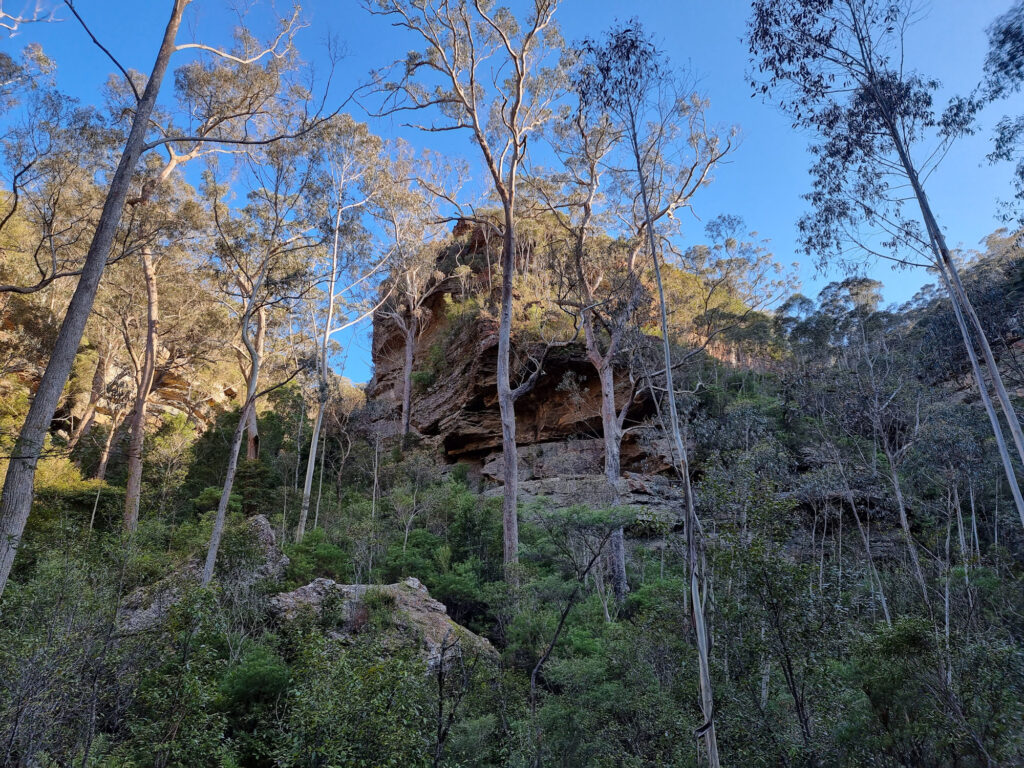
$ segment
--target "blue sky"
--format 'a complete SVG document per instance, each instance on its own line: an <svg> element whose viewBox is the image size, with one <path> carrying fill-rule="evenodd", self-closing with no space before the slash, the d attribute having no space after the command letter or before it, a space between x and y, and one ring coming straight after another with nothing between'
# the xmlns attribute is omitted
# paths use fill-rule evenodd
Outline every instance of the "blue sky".
<svg viewBox="0 0 1024 768"><path fill-rule="evenodd" d="M800 196L809 189L807 146L813 137L796 132L776 108L751 95L746 71L750 65L742 39L750 4L736 0L713 3L694 0L564 0L556 15L568 40L599 34L614 21L638 16L676 64L689 67L698 77L701 91L711 100L712 121L740 127L742 142L729 161L717 171L714 183L697 195L694 211L704 221L724 212L741 215L749 228L768 240L780 262L800 261L804 294L813 295L838 273L818 274L813 263L795 254L795 222L806 207ZM942 81L945 94L970 90L980 75L986 44L985 27L1011 5L1011 0L935 0L908 39L907 58L917 69ZM989 145L986 131L955 146L929 182L929 193L951 244L972 248L999 225L994 216L997 199L1009 197L1011 172L1008 166L990 166L983 160ZM303 56L323 68L325 36L336 35L348 52L335 75L336 97L363 81L369 71L402 56L417 45L414 39L392 28L385 20L368 16L357 0L306 0L303 11L310 24L297 38ZM149 71L170 6L169 0L78 0L76 5L99 39L129 68ZM86 102L97 103L111 65L73 21L27 27L2 45L13 49L35 39L57 61L58 86ZM194 0L182 37L217 43L225 39L233 22L223 0ZM372 129L384 136L401 135L416 146L432 148L476 160L467 136L417 134L390 120L370 121ZM871 266L868 273L885 283L887 301L902 302L930 279L921 271L895 271L885 264ZM344 340L349 347L345 375L362 382L370 376L367 327ZM983 126L991 127L1003 111L1024 112L1024 97L983 115ZM702 224L695 220L687 228L686 239L700 240ZM253 18L265 18L267 14L251 1ZM56 16L67 20L69 13L57 7ZM18 11L18 0L4 5Z"/></svg>

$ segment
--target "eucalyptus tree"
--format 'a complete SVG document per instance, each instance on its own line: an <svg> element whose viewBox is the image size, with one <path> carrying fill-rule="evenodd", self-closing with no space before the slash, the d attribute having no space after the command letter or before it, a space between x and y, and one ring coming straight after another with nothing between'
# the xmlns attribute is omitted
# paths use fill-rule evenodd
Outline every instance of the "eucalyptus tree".
<svg viewBox="0 0 1024 768"><path fill-rule="evenodd" d="M3 156L9 177L10 191L0 209L0 236L4 240L5 263L0 273L0 292L26 295L43 291L62 278L78 276L104 201L104 190L96 179L113 170L120 133L104 113L51 89L38 89L28 96L2 141Z"/></svg>
<svg viewBox="0 0 1024 768"><path fill-rule="evenodd" d="M642 233L651 259L658 298L668 409L668 424L677 468L684 490L687 546L692 619L697 642L701 704L705 721L699 730L712 768L720 766L714 716L714 702L710 669L710 644L704 610L705 580L702 534L690 483L688 451L682 435L676 399L667 307L655 221L689 205L697 191L709 181L712 170L731 148L731 134L724 136L708 125L706 114L707 102L694 94L680 95L666 60L645 34L639 22L634 21L610 30L603 41L586 41L581 48L586 61L577 84L583 105L609 114L621 125L637 193L629 215L635 223L633 230Z"/></svg>
<svg viewBox="0 0 1024 768"><path fill-rule="evenodd" d="M318 198L327 242L323 307L312 307L314 330L318 343L315 365L317 389L317 405L304 479L302 500L295 534L297 542L303 539L309 512L315 468L320 445L320 437L330 397L330 369L333 337L369 317L375 308L369 299L389 253L376 260L369 254L366 227L361 220L370 204L383 193L387 174L378 167L383 142L368 131L366 126L344 116L321 128L313 139L318 145L319 181L309 189ZM310 202L314 211L318 204Z"/></svg>
<svg viewBox="0 0 1024 768"><path fill-rule="evenodd" d="M54 69L53 61L47 56L39 44L33 43L24 47L19 58L5 52L0 52L0 116L15 108L25 96L41 86ZM0 29L4 29L3 12L0 9ZM13 34L14 29L8 31Z"/></svg>
<svg viewBox="0 0 1024 768"><path fill-rule="evenodd" d="M264 47L249 33L240 34L239 49L229 50L198 42L178 43L178 36L189 0L169 0L169 15L150 74L145 78L130 73L92 34L72 3L66 4L87 34L110 59L123 78L123 86L129 94L126 116L127 130L80 272L79 278L51 354L15 446L0 500L0 591L2 595L32 504L35 471L49 427L69 376L98 287L133 187L140 191L131 201L133 209L147 202L156 186L187 158L196 157L210 147L272 141L278 137L251 132L252 122L263 113L267 100L277 95L260 90L243 94L230 86L220 89L212 82L204 88L192 88L188 65L177 76L184 98L180 105L185 116L180 125L160 118L157 101L174 53L192 50L201 70L224 68L225 73L239 73L238 81L246 81L246 74L267 62L287 59L299 24L297 13L281 22L278 34ZM164 151L168 158L163 171L141 181L137 178L138 163L144 152ZM290 79L280 79L277 87L293 99L298 93ZM309 125L308 114L283 131L292 135Z"/></svg>
<svg viewBox="0 0 1024 768"><path fill-rule="evenodd" d="M158 379L159 367L172 367L183 350L170 342L174 337L191 330L175 310L170 317L183 322L161 326L161 284L170 290L175 304L188 301L175 288L191 291L196 287L184 274L185 251L201 237L203 229L198 203L179 187L176 196L169 185L164 186L147 207L146 213L120 242L118 248L137 252L140 270L126 268L127 283L122 283L122 301L118 313L125 350L132 366L135 383L135 399L128 425L127 478L123 520L126 531L133 532L137 527L142 489L143 455L148 403ZM208 327L199 330L200 351L215 338ZM141 339L133 339L135 329L141 331ZM135 313L141 306L144 310L140 317ZM168 359L160 361L161 353ZM167 285L173 279L177 285ZM166 304L162 314L168 314Z"/></svg>
<svg viewBox="0 0 1024 768"><path fill-rule="evenodd" d="M535 195L546 203L565 232L564 256L553 264L559 280L558 301L562 308L578 316L588 360L594 367L600 383L602 436L604 447L604 472L609 491L609 504L618 505L621 494L621 450L625 421L635 393L636 381L632 367L622 362L636 328L636 315L647 294L641 278L644 219L639 230L623 241L601 236L600 229L615 220L609 210L625 204L614 193L623 189L614 183L614 173L606 170L622 136L620 128L604 114L592 115L584 108L577 108L568 119L554 125L554 147L561 165L548 179L532 179ZM628 591L624 531L621 526L613 532L609 543L613 591L620 604Z"/></svg>
<svg viewBox="0 0 1024 768"><path fill-rule="evenodd" d="M430 311L428 302L446 288L448 276L438 266L444 247L444 222L436 208L436 197L415 180L414 174L423 177L432 176L424 166L430 161L425 158L417 162L406 154L397 156L391 170L393 181L382 192L373 209L379 221L391 256L389 274L385 285L387 293L377 314L378 318L397 327L403 335L401 426L403 439L411 432L412 382L415 346L429 319Z"/></svg>
<svg viewBox="0 0 1024 768"><path fill-rule="evenodd" d="M250 419L255 420L256 400L298 376L311 362L302 358L289 374L261 389L261 375L266 364L266 350L254 334L266 334L271 313L301 302L321 277L314 270L323 260L316 253L325 246L317 212L309 209L309 190L317 182L316 166L304 138L282 140L247 152L238 165L244 168L248 202L238 210L231 211L222 200L228 191L217 182L213 169L207 175L207 192L215 225L216 268L221 278L221 288L238 324L238 333L248 362L244 399L228 453L227 468L202 575L202 584L211 582L237 469L242 440Z"/></svg>
<svg viewBox="0 0 1024 768"><path fill-rule="evenodd" d="M848 265L872 254L908 266L932 266L949 292L963 342L972 359L979 350L1020 461L1024 463L1024 434L981 321L962 283L960 272L926 191L925 182L957 138L969 130L978 107L977 98L956 98L940 116L933 104L939 82L919 74L905 58L907 35L917 17L917 2L906 0L755 0L748 31L749 48L762 80L751 84L759 93L772 96L797 125L814 131L820 139L813 147L812 190L807 196L813 209L799 221L804 252ZM983 369L972 360L972 368L1000 450L1005 472L1024 526L1024 506L997 412L989 397Z"/></svg>
<svg viewBox="0 0 1024 768"><path fill-rule="evenodd" d="M398 65L399 79L390 81L386 72L377 74L375 85L387 97L380 113L396 115L427 110L438 114L438 119L414 126L427 132L462 131L469 133L480 152L491 191L499 200L503 214L499 223L471 215L462 217L494 230L501 239L501 289L497 373L497 396L502 423L503 473L503 548L506 567L518 563L518 472L515 403L536 382L535 374L513 388L511 371L513 292L516 269L516 230L520 209L518 186L527 155L527 142L552 116L552 105L561 94L563 77L558 61L560 37L553 19L558 0L532 0L524 18L519 20L510 8L479 0L459 0L452 2L429 0L365 0L364 7L418 38L424 50L414 51Z"/></svg>

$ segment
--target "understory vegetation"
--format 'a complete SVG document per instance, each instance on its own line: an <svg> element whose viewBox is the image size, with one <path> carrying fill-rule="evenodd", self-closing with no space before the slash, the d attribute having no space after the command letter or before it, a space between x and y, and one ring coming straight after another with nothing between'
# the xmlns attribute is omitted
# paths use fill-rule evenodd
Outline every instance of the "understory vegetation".
<svg viewBox="0 0 1024 768"><path fill-rule="evenodd" d="M0 51L0 655L0 765L21 768L470 768L722 768L1002 768L1024 765L1024 433L1019 413L1024 392L1024 117L1008 115L996 124L989 161L1015 166L979 251L947 246L947 220L928 197L937 163L1024 87L1024 4L1018 0L988 28L987 57L974 90L951 98L903 61L919 12L911 0L752 0L745 38L754 92L809 135L810 182L792 256L834 272L815 297L800 294L797 265L735 214L710 215L698 230L689 214L738 145L739 131L711 120L710 103L637 19L567 42L549 0L498 6L483 0L370 0L329 13L387 27L402 54L338 96L339 42L305 60L302 9L226 4L232 19L174 0L149 74L124 66L84 19L104 4L66 1L67 20L37 3L22 16L0 6L0 37L31 39L19 53ZM55 24L76 25L115 72L87 103L57 88L76 54L35 43ZM878 261L935 281L901 304L887 303ZM474 162L390 136L399 117L424 136L458 136ZM342 375L351 362L374 371L364 384Z"/></svg>
<svg viewBox="0 0 1024 768"><path fill-rule="evenodd" d="M123 458L113 459L105 482L84 479L97 459L83 447L77 461L46 459L29 529L4 600L1 708L6 763L105 765L696 765L699 755L693 733L700 725L684 547L674 520L640 522L628 531L630 595L616 605L604 567L586 568L623 515L617 510L523 508L519 578L509 583L502 567L500 499L482 496L462 465L439 465L431 449L361 431L356 411L344 472L333 473L345 440L328 431L326 471L314 529L295 543L296 468L309 446L298 442L310 424L275 409L260 416L261 459L241 464L214 585L188 584L159 629L126 635L117 624L135 591L188 567L206 548L225 460L221 449L238 415L228 413L201 436L172 416L147 438L154 453L166 442L178 446L172 482L157 461L148 469L139 532L128 540L121 529ZM942 346L945 307L927 296L899 312L879 309L876 284L855 280L831 286L815 304L794 302L774 322L775 355L760 370L738 369L707 356L689 369L683 408L696 453L692 469L708 542L709 622L722 760L742 765L1010 765L1022 758L1022 531L1002 483L976 399L956 384L965 362L953 345ZM345 640L331 638L329 616L281 624L267 617L267 596L325 577L344 583L393 583L411 575L421 580L454 620L494 642L501 660L467 655L442 678L419 658L414 637L387 640L390 606L369 598L365 628ZM231 576L258 557L244 518L266 514L291 560L283 580L235 586ZM995 295L1015 290L1021 262L1001 249L970 272L976 290ZM911 539L902 536L891 485L897 478L911 521ZM924 585L918 582L909 548L915 549ZM531 691L531 674L553 644Z"/></svg>

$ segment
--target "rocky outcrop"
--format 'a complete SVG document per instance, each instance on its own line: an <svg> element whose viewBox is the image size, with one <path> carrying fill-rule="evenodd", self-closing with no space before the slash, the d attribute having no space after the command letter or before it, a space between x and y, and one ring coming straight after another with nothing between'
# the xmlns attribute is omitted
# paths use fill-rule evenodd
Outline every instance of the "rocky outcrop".
<svg viewBox="0 0 1024 768"><path fill-rule="evenodd" d="M655 523L661 526L675 527L684 517L683 497L680 488L669 477L626 472L619 483L618 505L634 507L638 524ZM537 502L558 509L581 505L599 508L611 504L610 490L603 475L587 474L570 474L521 481L519 495L521 503L528 505ZM484 496L500 497L503 491L500 486L485 490Z"/></svg>
<svg viewBox="0 0 1024 768"><path fill-rule="evenodd" d="M435 297L428 313L429 323L417 340L414 356L414 371L430 371L430 383L414 389L410 424L421 435L435 443L449 462L463 461L475 464L487 480L497 479L501 458L501 426L496 391L498 329L496 319L483 310L471 317L447 318L445 297ZM548 350L543 371L532 390L516 402L517 440L524 450L519 459L528 474L551 475L552 471L535 469L535 458L558 455L599 473L602 454L599 381L581 343ZM367 388L367 398L393 406L396 420L401 398L405 339L397 327L379 318L373 328L374 376ZM651 444L643 435L630 433L624 442L622 453L624 468L647 473L664 471L668 467L663 446ZM624 388L619 394L618 408L632 397L629 419L633 424L651 416L652 407L645 395L635 395ZM540 351L527 339L517 338L520 361ZM526 376L528 363L522 362L518 376ZM385 434L389 425L382 423Z"/></svg>
<svg viewBox="0 0 1024 768"><path fill-rule="evenodd" d="M173 607L180 601L186 588L199 582L202 569L199 560L193 559L172 574L151 585L137 589L127 597L122 605L118 620L119 630L127 635L154 629L160 625ZM226 582L231 589L243 590L265 580L281 581L290 560L278 547L273 529L268 519L262 515L256 515L247 520L247 532L253 547L252 556L226 576Z"/></svg>
<svg viewBox="0 0 1024 768"><path fill-rule="evenodd" d="M445 606L430 596L425 586L415 578L410 577L399 583L378 586L339 584L330 579L320 578L293 591L273 596L269 602L269 612L280 621L289 621L309 612L318 619L332 638L349 640L370 627L385 644L413 643L420 650L430 668L449 661L457 654L497 658L497 653L489 641L460 626L449 617Z"/></svg>
<svg viewBox="0 0 1024 768"><path fill-rule="evenodd" d="M465 245L460 257L477 271L465 282L446 282L427 302L413 354L414 385L410 423L414 430L449 462L464 465L470 477L481 482L485 494L500 495L503 463L502 434L496 387L498 323L492 301L494 288L485 272L487 239L478 226L461 221L452 234ZM545 350L543 368L532 389L515 402L521 500L544 499L554 507L608 504L611 494L603 474L604 450L602 434L600 382L581 340ZM654 424L656 412L648 391L635 392L628 373L629 360L618 360L616 409L627 408L627 431L621 446L620 463L623 472L617 502L636 506L639 519L676 520L679 516L678 492L671 479L671 446ZM375 417L376 429L381 436L398 435L405 359L405 335L395 323L382 314L374 319L372 351L375 375L367 387L367 395L384 413ZM525 379L545 349L520 326L513 331L513 381ZM526 297L518 297L519 309L529 309Z"/></svg>
<svg viewBox="0 0 1024 768"><path fill-rule="evenodd" d="M411 423L421 435L437 438L445 455L452 460L465 458L483 462L501 450L500 414L496 394L498 329L496 320L484 311L472 318L445 319L443 296L430 311L431 323L419 337L414 356L415 370L431 369L434 381L414 393ZM553 442L581 436L600 435L600 391L597 376L580 343L550 350L546 357L544 368L533 389L517 402L517 441L524 445ZM399 330L382 320L374 324L373 338L374 376L367 389L367 397L400 405L402 384L404 339ZM635 420L646 415L646 398L638 398L630 414ZM528 340L518 339L521 357L527 357L533 346ZM631 395L622 391L619 406ZM521 374L525 376L528 363L523 362Z"/></svg>

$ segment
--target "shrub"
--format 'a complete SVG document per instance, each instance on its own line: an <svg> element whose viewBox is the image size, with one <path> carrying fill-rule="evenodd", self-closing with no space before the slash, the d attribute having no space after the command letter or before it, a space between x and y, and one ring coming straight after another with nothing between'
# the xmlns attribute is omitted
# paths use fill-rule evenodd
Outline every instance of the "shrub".
<svg viewBox="0 0 1024 768"><path fill-rule="evenodd" d="M286 589L292 589L307 584L319 577L331 578L337 581L347 581L351 575L351 564L349 556L345 550L328 540L326 532L321 529L315 529L306 533L302 542L285 545L284 550L290 559L286 574Z"/></svg>

